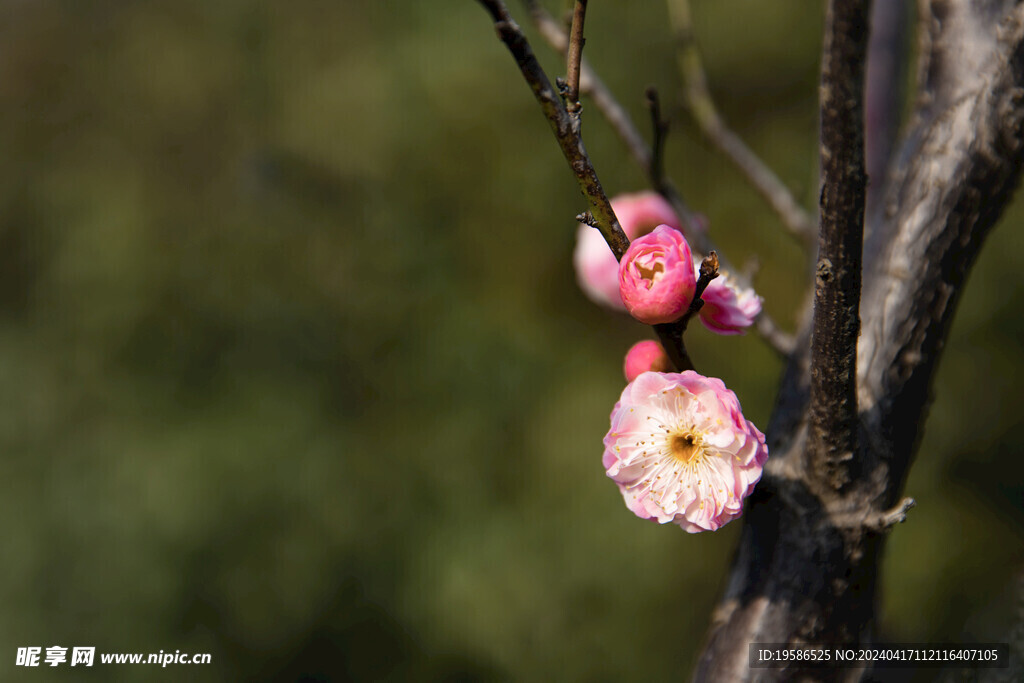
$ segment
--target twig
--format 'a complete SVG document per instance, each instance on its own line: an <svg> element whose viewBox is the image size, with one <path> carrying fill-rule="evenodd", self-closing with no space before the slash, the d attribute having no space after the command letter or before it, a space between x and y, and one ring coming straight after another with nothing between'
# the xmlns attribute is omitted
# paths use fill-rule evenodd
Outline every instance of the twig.
<svg viewBox="0 0 1024 683"><path fill-rule="evenodd" d="M788 230L804 244L810 246L815 235L813 220L797 202L786 187L771 170L725 123L716 108L708 88L700 54L694 39L689 0L668 0L669 15L674 29L677 47L677 60L684 82L686 102L700 130L717 148L726 155L776 212Z"/></svg>
<svg viewBox="0 0 1024 683"><path fill-rule="evenodd" d="M670 203L682 222L688 239L701 253L708 253L716 247L702 230L696 214L686 203L672 180L666 176L657 178L651 150L638 130L629 114L614 97L584 58L581 63L580 92L589 95L597 108L623 141L634 160L643 171L654 189ZM555 50L564 55L568 46L568 38L562 26L535 0L523 0L535 25L542 36Z"/></svg>
<svg viewBox="0 0 1024 683"><path fill-rule="evenodd" d="M645 142L633 124L628 114L611 95L604 83L598 78L586 59L581 59L580 93L589 94L598 108L623 140L642 168L646 168L650 163L650 155ZM567 53L568 38L560 24L535 0L524 0L532 21L545 40L558 52L563 55Z"/></svg>
<svg viewBox="0 0 1024 683"><path fill-rule="evenodd" d="M583 33L587 4L587 0L575 0L567 57L567 74L566 107L570 114L578 115L581 108L579 100L580 74L582 56L585 40Z"/></svg>
<svg viewBox="0 0 1024 683"><path fill-rule="evenodd" d="M811 350L810 428L808 450L813 481L839 491L856 478L858 443L856 363L861 280L866 181L864 163L863 92L870 0L829 0L821 78L821 152L822 164L821 223L816 274Z"/></svg>
<svg viewBox="0 0 1024 683"><path fill-rule="evenodd" d="M761 265L758 255L752 255L744 262L739 271L739 275L748 282L752 282L760 271Z"/></svg>
<svg viewBox="0 0 1024 683"><path fill-rule="evenodd" d="M653 325L668 356L679 372L696 369L687 352L682 338L690 320L700 311L704 304L702 297L705 290L712 280L719 276L719 260L716 252L712 251L702 262L700 268L694 296L686 312L680 319L672 323Z"/></svg>
<svg viewBox="0 0 1024 683"><path fill-rule="evenodd" d="M770 317L762 311L758 316L755 322L755 328L763 341L770 347L784 360L788 358L796 348L796 337L778 327ZM739 274L741 278L747 282L752 284L760 268L760 262L755 254L745 262Z"/></svg>
<svg viewBox="0 0 1024 683"><path fill-rule="evenodd" d="M794 336L787 333L779 328L771 318L762 312L757 319L755 325L757 331L764 341L784 359L790 357L796 346L796 341Z"/></svg>
<svg viewBox="0 0 1024 683"><path fill-rule="evenodd" d="M664 147L668 129L668 122L662 119L659 93L656 87L650 85L645 92L645 102L651 114L653 135L651 167L650 173L652 185L657 186L664 181Z"/></svg>
<svg viewBox="0 0 1024 683"><path fill-rule="evenodd" d="M867 520L863 523L866 528L879 532L886 531L897 524L906 521L908 511L916 506L916 502L913 498L905 497L894 507L886 511L879 513L875 516Z"/></svg>
<svg viewBox="0 0 1024 683"><path fill-rule="evenodd" d="M701 225L701 221L683 200L672 180L658 169L654 161L654 155L638 131L631 118L585 59L581 63L581 92L589 95L598 109L623 141L636 162L647 176L652 186L670 203L682 222L688 239L699 253L710 253L718 249ZM552 48L563 54L567 51L568 39L560 24L535 0L523 0L537 29ZM758 317L757 326L762 338L776 351L786 357L796 345L793 338L781 330L763 311ZM726 259L721 257L722 266L731 270Z"/></svg>
<svg viewBox="0 0 1024 683"><path fill-rule="evenodd" d="M580 185L581 190L590 203L591 210L576 217L591 225L597 224L617 259L621 259L629 242L617 221L582 143L579 133L578 116L570 114L556 95L524 36L509 14L502 0L479 0L491 14L499 36L512 53L550 123L562 150ZM694 368L682 339L691 312L682 318L674 323L654 326L669 357L680 371ZM700 297L710 280L717 276L718 261L716 253L712 252L702 265L697 294L690 306L690 310L698 310L703 303Z"/></svg>
<svg viewBox="0 0 1024 683"><path fill-rule="evenodd" d="M702 298L704 292L711 281L718 277L719 273L719 259L716 252L712 251L709 255L704 258L699 269L699 274L696 285L694 297L686 313L680 321L681 325L685 329L692 317L698 313L703 308L704 302Z"/></svg>
<svg viewBox="0 0 1024 683"><path fill-rule="evenodd" d="M501 0L478 0L492 16L499 37L511 52L549 122L561 149L576 178L582 193L587 200L599 230L617 259L621 259L629 243L613 211L579 135L579 131L537 60L527 40Z"/></svg>

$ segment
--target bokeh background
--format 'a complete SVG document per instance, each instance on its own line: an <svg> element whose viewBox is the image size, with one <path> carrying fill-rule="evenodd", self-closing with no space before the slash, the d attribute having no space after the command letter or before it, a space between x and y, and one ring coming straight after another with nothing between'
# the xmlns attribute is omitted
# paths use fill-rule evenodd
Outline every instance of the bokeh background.
<svg viewBox="0 0 1024 683"><path fill-rule="evenodd" d="M4 679L82 680L671 680L689 675L741 525L698 536L634 519L599 466L608 413L622 388L621 356L648 329L595 307L578 291L571 268L575 216L584 206L542 116L480 5L470 0L218 0L0 0L0 525L4 529L0 622ZM1000 638L1011 617L1011 580L1024 564L1024 432L1021 428L1022 212L1018 204L994 232L971 278L938 378L930 425L907 491L920 503L889 543L880 633L897 642ZM724 116L809 207L816 201L815 103L822 8L805 0L698 0L693 11L711 82ZM760 259L757 285L771 314L790 331L806 280L800 252L761 200L676 111L666 165L732 262ZM590 3L587 56L639 122L643 87L656 83L670 101L679 86L663 3ZM695 326L687 342L703 372L724 378L758 426L767 423L781 364L755 335L723 339ZM105 652L210 652L209 667L17 670L15 648L92 645ZM591 107L585 114L585 138L606 188L613 194L645 186L619 141ZM536 50L554 75L560 61L536 39Z"/></svg>

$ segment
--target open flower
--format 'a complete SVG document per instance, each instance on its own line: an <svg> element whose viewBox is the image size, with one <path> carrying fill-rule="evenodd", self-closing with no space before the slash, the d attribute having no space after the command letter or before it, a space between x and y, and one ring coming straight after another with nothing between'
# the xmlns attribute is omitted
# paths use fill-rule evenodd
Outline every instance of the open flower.
<svg viewBox="0 0 1024 683"><path fill-rule="evenodd" d="M661 372L666 372L672 369L672 365L661 344L653 340L646 340L635 343L627 352L624 363L624 372L627 382L631 382L642 373L650 371Z"/></svg>
<svg viewBox="0 0 1024 683"><path fill-rule="evenodd" d="M693 371L679 373L644 372L625 388L611 415L611 427L604 439L603 464L609 477L616 482L629 509L640 517L675 523L690 533L716 529L742 514L742 500L752 492L768 456L764 435L743 416L736 396L718 378L707 378Z"/></svg>
<svg viewBox="0 0 1024 683"><path fill-rule="evenodd" d="M648 324L668 323L677 320L687 309L693 299L696 288L696 276L693 268L691 250L681 232L667 225L660 225L652 232L633 241L619 263L619 289L622 300L627 310L635 319Z"/></svg>
<svg viewBox="0 0 1024 683"><path fill-rule="evenodd" d="M577 232L577 240L574 255L574 263L580 287L589 298L599 304L618 310L625 310L619 292L618 263L598 230L580 222ZM647 191L633 194L619 195L611 199L611 205L628 239L632 241L650 232L659 225L664 224L679 229L681 225L677 216L666 200L656 193Z"/></svg>
<svg viewBox="0 0 1024 683"><path fill-rule="evenodd" d="M763 299L750 288L742 286L725 272L720 271L719 276L710 282L702 296L704 303L699 313L700 320L708 329L719 334L728 335L743 334L746 328L753 324L762 309ZM699 272L700 260L694 258L695 269Z"/></svg>

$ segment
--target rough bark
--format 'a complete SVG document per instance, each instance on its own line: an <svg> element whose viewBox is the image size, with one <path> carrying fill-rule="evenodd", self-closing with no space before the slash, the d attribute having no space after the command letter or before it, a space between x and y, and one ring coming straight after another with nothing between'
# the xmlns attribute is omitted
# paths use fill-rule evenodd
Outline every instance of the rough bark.
<svg viewBox="0 0 1024 683"><path fill-rule="evenodd" d="M809 483L839 491L859 474L856 380L856 349L860 326L861 263L867 175L864 158L864 78L870 8L869 0L832 0L829 5L820 90L822 185L820 203L820 225L815 279L811 350L810 430L808 448Z"/></svg>
<svg viewBox="0 0 1024 683"><path fill-rule="evenodd" d="M789 680L806 675L815 680L858 680L863 670L749 669L749 642L870 643L876 600L875 582L887 527L899 514L886 511L898 500L923 429L933 377L965 279L986 235L1000 216L1017 182L1024 155L1024 5L1014 0L922 0L921 5L921 59L914 116L884 188L885 209L871 217L865 238L861 326L857 360L857 392L860 433L857 476L840 491L818 488L806 463L809 418L810 370L809 334L806 328L785 372L768 434L771 455L764 480L747 507L741 542L724 596L714 616L708 642L695 674L698 681Z"/></svg>

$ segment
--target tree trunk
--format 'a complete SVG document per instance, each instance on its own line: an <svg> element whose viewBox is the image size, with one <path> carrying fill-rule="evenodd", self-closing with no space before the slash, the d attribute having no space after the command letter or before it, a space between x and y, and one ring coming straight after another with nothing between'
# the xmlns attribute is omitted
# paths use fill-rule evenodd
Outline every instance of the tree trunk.
<svg viewBox="0 0 1024 683"><path fill-rule="evenodd" d="M923 430L934 374L966 276L989 230L999 218L1016 185L1024 153L1021 124L1024 119L1024 4L1011 0L921 0L918 99L904 141L893 160L882 192L883 206L869 216L865 228L856 375L857 424L854 454L840 465L856 475L851 480L829 478L810 465L814 457L810 320L784 373L768 436L771 456L762 482L748 503L740 545L724 595L714 615L707 645L696 670L697 681L786 680L807 674L816 679L857 680L864 671L852 669L751 669L748 665L749 643L865 644L871 641L879 566L887 529L902 516L898 501ZM850 187L830 187L826 177L823 191L842 196Z"/></svg>

